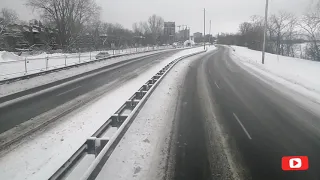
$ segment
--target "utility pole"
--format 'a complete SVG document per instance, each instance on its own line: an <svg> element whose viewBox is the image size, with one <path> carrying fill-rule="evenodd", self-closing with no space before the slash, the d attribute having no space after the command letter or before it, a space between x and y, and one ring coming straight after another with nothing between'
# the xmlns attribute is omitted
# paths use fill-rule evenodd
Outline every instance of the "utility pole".
<svg viewBox="0 0 320 180"><path fill-rule="evenodd" d="M265 60L265 56L266 40L266 35L267 27L268 11L268 0L266 0L265 14L265 18L264 31L263 45L262 58L262 63L263 65Z"/></svg>
<svg viewBox="0 0 320 180"><path fill-rule="evenodd" d="M210 21L209 34L209 41L210 45L209 46L211 45L211 19Z"/></svg>
<svg viewBox="0 0 320 180"><path fill-rule="evenodd" d="M205 7L204 9L204 51L205 49Z"/></svg>

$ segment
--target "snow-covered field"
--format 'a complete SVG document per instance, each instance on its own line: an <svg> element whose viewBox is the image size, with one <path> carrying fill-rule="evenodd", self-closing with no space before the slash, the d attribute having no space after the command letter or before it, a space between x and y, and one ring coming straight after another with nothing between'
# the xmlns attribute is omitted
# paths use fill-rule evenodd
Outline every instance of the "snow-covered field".
<svg viewBox="0 0 320 180"><path fill-rule="evenodd" d="M244 47L233 46L231 47L236 51L232 51L231 55L236 62L240 62L252 71L253 71L270 79L277 83L284 85L291 90L302 95L309 100L317 104L320 104L320 83L319 79L320 75L320 62L282 56L266 53L265 64L261 64L261 52L248 49Z"/></svg>
<svg viewBox="0 0 320 180"><path fill-rule="evenodd" d="M187 49L175 54L131 80L127 83L120 86L109 92L102 97L61 119L56 123L54 127L49 128L35 134L23 140L16 148L6 150L4 154L0 155L0 171L1 179L19 180L22 179L48 179L84 142L86 138L92 135L125 101L151 77L167 64L175 59L185 55L197 52L202 51L204 47L198 47L200 48Z"/></svg>
<svg viewBox="0 0 320 180"><path fill-rule="evenodd" d="M49 54L43 53L38 55L28 56L19 56L14 54L10 52L0 51L0 80L17 77L29 74L32 74L44 71L63 67L72 65L86 62L96 60L95 56L102 51L96 51L84 53L80 53L66 54L59 53ZM115 55L124 54L128 54L147 51L169 48L169 46L164 47L150 47L134 48L112 51L114 50L105 51L103 52L108 52L111 56Z"/></svg>

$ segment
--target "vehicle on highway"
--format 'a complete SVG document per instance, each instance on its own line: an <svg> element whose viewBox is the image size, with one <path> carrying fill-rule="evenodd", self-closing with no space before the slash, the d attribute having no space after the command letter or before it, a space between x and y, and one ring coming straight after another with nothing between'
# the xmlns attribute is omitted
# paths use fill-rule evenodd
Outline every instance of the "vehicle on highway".
<svg viewBox="0 0 320 180"><path fill-rule="evenodd" d="M102 52L98 53L95 57L96 59L100 59L105 58L110 56L111 55L107 52Z"/></svg>

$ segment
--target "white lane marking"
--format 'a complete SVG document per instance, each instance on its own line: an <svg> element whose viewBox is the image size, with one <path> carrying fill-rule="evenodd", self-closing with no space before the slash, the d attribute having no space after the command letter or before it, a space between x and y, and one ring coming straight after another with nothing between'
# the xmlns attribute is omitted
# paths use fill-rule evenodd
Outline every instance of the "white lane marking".
<svg viewBox="0 0 320 180"><path fill-rule="evenodd" d="M60 96L74 90L80 88L82 86L78 86L76 87L61 93L55 96Z"/></svg>
<svg viewBox="0 0 320 180"><path fill-rule="evenodd" d="M239 119L235 113L233 113L233 115L240 125L250 140L252 139L250 135Z"/></svg>
<svg viewBox="0 0 320 180"><path fill-rule="evenodd" d="M216 85L219 90L220 88L216 82L215 81L215 85Z"/></svg>

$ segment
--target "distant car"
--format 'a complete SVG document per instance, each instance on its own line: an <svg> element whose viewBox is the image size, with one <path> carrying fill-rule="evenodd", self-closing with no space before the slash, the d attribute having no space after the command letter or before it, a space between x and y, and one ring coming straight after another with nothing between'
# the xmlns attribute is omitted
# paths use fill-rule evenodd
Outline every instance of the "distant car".
<svg viewBox="0 0 320 180"><path fill-rule="evenodd" d="M178 42L177 44L176 42L171 45L175 48L179 47L178 46Z"/></svg>
<svg viewBox="0 0 320 180"><path fill-rule="evenodd" d="M100 59L105 58L110 56L111 55L107 52L102 52L98 53L95 57L96 59Z"/></svg>

